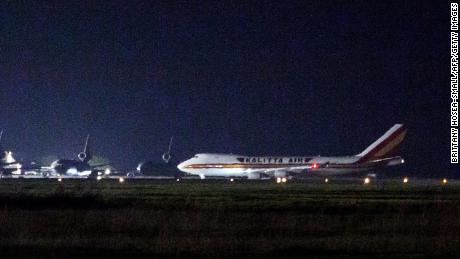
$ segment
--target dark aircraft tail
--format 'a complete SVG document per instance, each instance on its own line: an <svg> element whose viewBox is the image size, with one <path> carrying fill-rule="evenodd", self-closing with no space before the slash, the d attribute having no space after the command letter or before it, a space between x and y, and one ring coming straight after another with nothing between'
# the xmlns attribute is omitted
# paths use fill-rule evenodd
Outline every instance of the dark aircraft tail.
<svg viewBox="0 0 460 259"><path fill-rule="evenodd" d="M172 138L171 136L169 144L168 149L162 156L163 161L166 163L168 163L171 158L170 152L171 150L173 140L173 136Z"/></svg>
<svg viewBox="0 0 460 259"><path fill-rule="evenodd" d="M88 133L86 140L85 145L83 152L82 152L78 154L78 158L83 162L89 162L91 160L92 156L90 150L89 142L90 136Z"/></svg>

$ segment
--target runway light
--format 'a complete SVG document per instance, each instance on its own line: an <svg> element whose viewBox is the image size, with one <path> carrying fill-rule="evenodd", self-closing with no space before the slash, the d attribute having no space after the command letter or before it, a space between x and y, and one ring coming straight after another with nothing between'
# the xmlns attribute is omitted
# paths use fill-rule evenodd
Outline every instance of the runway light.
<svg viewBox="0 0 460 259"><path fill-rule="evenodd" d="M364 184L366 185L370 183L370 178L368 177L367 176L364 180Z"/></svg>
<svg viewBox="0 0 460 259"><path fill-rule="evenodd" d="M277 183L281 183L281 178L279 177L277 177L276 180Z"/></svg>
<svg viewBox="0 0 460 259"><path fill-rule="evenodd" d="M443 184L447 184L447 179L445 178L443 178L442 182Z"/></svg>
<svg viewBox="0 0 460 259"><path fill-rule="evenodd" d="M119 183L124 183L124 181L125 181L123 177L120 177L119 179Z"/></svg>
<svg viewBox="0 0 460 259"><path fill-rule="evenodd" d="M286 183L287 182L287 178L286 177L282 177L284 178L281 178L282 183Z"/></svg>
<svg viewBox="0 0 460 259"><path fill-rule="evenodd" d="M97 181L100 181L102 178L102 176L97 176L96 180L97 178Z"/></svg>
<svg viewBox="0 0 460 259"><path fill-rule="evenodd" d="M180 182L180 178L178 178L177 177L176 182Z"/></svg>
<svg viewBox="0 0 460 259"><path fill-rule="evenodd" d="M58 180L57 178L58 182L62 182L62 178L58 178Z"/></svg>
<svg viewBox="0 0 460 259"><path fill-rule="evenodd" d="M234 179L232 178L230 178L230 182L234 182Z"/></svg>
<svg viewBox="0 0 460 259"><path fill-rule="evenodd" d="M324 182L327 183L329 182L328 178L325 178Z"/></svg>
<svg viewBox="0 0 460 259"><path fill-rule="evenodd" d="M312 167L313 167L315 170L318 166L315 162Z"/></svg>
<svg viewBox="0 0 460 259"><path fill-rule="evenodd" d="M409 180L408 177L404 177L403 182L404 183L408 183Z"/></svg>

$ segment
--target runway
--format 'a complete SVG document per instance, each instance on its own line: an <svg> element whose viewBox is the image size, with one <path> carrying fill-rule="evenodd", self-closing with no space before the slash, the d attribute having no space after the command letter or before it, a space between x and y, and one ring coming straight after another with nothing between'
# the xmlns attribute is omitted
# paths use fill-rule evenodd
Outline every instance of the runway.
<svg viewBox="0 0 460 259"><path fill-rule="evenodd" d="M116 179L89 180L85 179L26 179L1 179L0 184L0 254L7 256L31 256L39 254L45 257L76 257L80 254L93 257L156 256L187 258L191 257L210 258L248 257L255 258L281 258L308 255L321 258L361 258L365 257L420 258L432 256L452 256L460 254L460 182L454 179L444 183L439 179L409 179L408 183L403 183L401 179L375 179L365 185L361 178L333 178L326 184L322 178L312 178L277 184L274 180L254 181L235 179L232 183L228 180L170 179L126 179L121 183Z"/></svg>

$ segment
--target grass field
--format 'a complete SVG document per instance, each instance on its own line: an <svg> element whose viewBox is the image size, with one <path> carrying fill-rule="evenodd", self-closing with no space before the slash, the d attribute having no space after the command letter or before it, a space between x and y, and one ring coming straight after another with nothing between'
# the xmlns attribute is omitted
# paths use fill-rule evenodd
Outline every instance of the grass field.
<svg viewBox="0 0 460 259"><path fill-rule="evenodd" d="M121 184L114 180L91 181L87 180L30 180L2 179L0 183L0 258L15 257L65 258L82 257L108 257L125 258L129 256L185 258L195 257L216 258L242 257L259 258L284 258L288 257L307 258L383 258L460 257L460 183L451 181L446 186L435 180L417 180L405 185L399 180L384 180L365 185L358 180L339 180L325 184L321 179L283 184L277 184L272 181L207 181L194 180L177 182L170 180L129 180Z"/></svg>

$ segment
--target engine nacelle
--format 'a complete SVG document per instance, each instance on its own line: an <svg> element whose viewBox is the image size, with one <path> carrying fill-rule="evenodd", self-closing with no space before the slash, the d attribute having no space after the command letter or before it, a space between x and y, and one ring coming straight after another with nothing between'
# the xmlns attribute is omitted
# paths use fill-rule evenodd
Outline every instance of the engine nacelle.
<svg viewBox="0 0 460 259"><path fill-rule="evenodd" d="M387 165L390 166L394 166L404 164L404 162L405 162L403 158L397 157L399 158L390 159L392 160L388 161Z"/></svg>
<svg viewBox="0 0 460 259"><path fill-rule="evenodd" d="M82 161L85 161L86 157L87 159L87 154L84 152L82 152L78 154L78 158Z"/></svg>
<svg viewBox="0 0 460 259"><path fill-rule="evenodd" d="M275 171L274 176L276 178L283 178L287 176L287 175L286 171Z"/></svg>
<svg viewBox="0 0 460 259"><path fill-rule="evenodd" d="M260 173L252 172L250 173L248 173L248 179L252 180L259 179L260 179Z"/></svg>
<svg viewBox="0 0 460 259"><path fill-rule="evenodd" d="M163 161L166 163L168 163L171 158L171 155L168 153L164 153L162 156Z"/></svg>

